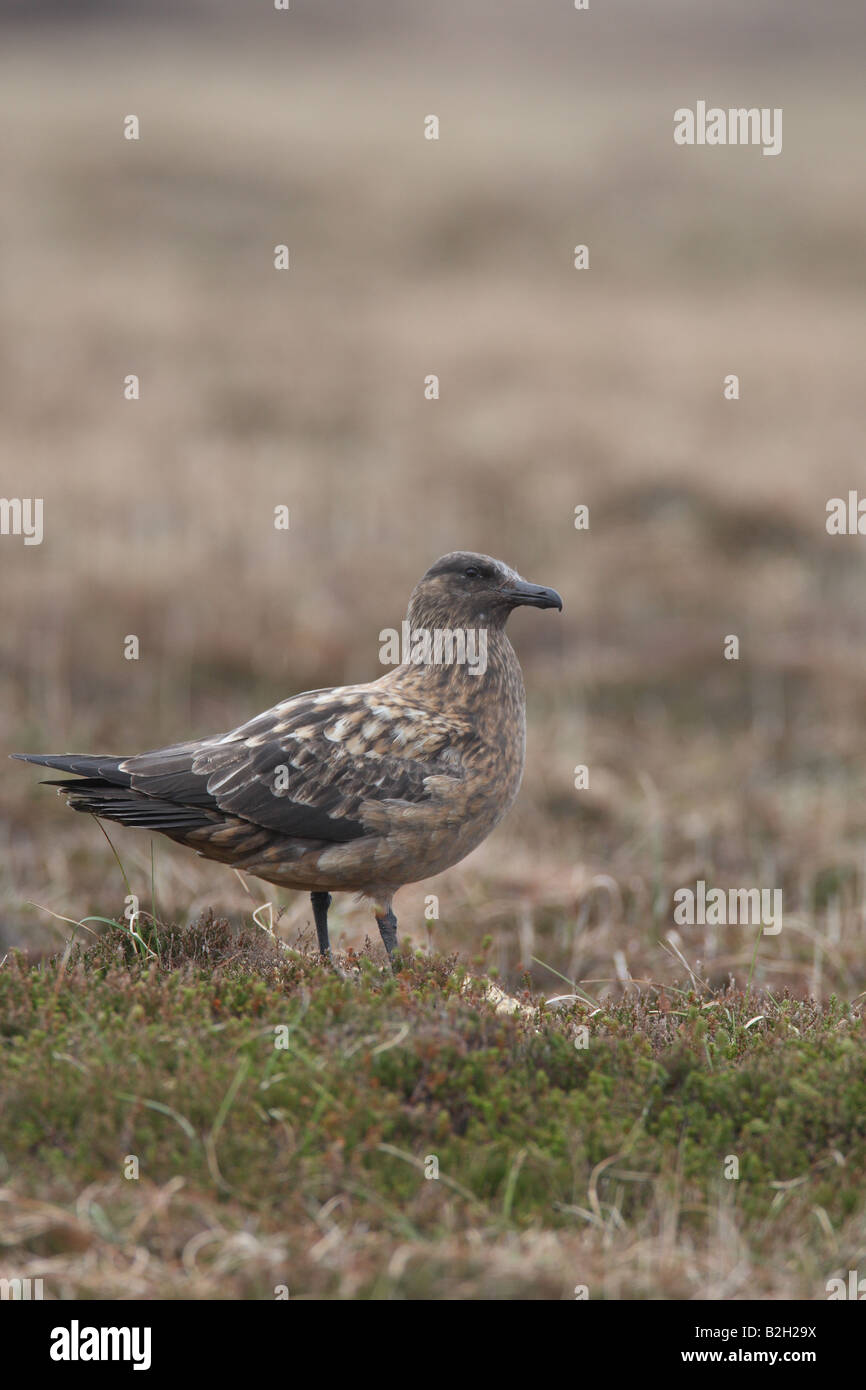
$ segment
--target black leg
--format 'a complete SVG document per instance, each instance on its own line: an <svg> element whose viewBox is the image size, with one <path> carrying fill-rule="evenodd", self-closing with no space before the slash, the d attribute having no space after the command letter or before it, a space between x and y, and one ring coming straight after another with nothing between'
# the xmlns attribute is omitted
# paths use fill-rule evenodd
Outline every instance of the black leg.
<svg viewBox="0 0 866 1390"><path fill-rule="evenodd" d="M330 894L326 892L311 892L311 899L317 935L319 952L323 955L330 956L330 949L327 920L328 912L332 899Z"/></svg>
<svg viewBox="0 0 866 1390"><path fill-rule="evenodd" d="M397 945L397 919L390 907L384 915L376 916L377 922L389 959L393 960L393 956Z"/></svg>

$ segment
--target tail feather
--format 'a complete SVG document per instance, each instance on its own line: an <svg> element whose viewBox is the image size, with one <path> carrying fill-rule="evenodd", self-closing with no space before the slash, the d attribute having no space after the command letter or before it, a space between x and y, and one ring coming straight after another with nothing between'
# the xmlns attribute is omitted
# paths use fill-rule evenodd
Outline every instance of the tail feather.
<svg viewBox="0 0 866 1390"><path fill-rule="evenodd" d="M196 808L159 800L122 788L107 788L95 789L79 782L56 783L66 795L68 805L74 810L91 814L126 825L152 829L164 832L189 831L211 825L222 820L221 816Z"/></svg>
<svg viewBox="0 0 866 1390"><path fill-rule="evenodd" d="M44 784L56 786L66 795L68 804L72 809L128 825L158 830L168 834L187 832L220 822L224 818L219 814L209 813L204 809L150 796L132 788L130 775L119 768L124 759L112 756L46 755L15 755L19 760L79 775L71 779L47 779Z"/></svg>

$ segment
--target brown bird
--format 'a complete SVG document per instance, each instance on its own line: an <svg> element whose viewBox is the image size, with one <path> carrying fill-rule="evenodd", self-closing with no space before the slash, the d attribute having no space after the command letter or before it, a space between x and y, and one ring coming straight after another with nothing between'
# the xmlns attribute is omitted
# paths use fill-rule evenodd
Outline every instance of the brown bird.
<svg viewBox="0 0 866 1390"><path fill-rule="evenodd" d="M563 608L557 591L523 581L515 571L489 556L458 551L438 559L416 586L410 598L400 663L374 682L302 693L284 701L227 734L130 756L14 755L22 760L76 774L76 779L56 781L73 809L127 825L156 830L200 853L279 885L310 891L320 952L329 954L327 916L333 891L354 891L371 900L387 954L392 958L398 937L391 899L402 885L429 877L461 861L501 820L517 796L525 760L525 697L521 670L504 628L515 607Z"/></svg>

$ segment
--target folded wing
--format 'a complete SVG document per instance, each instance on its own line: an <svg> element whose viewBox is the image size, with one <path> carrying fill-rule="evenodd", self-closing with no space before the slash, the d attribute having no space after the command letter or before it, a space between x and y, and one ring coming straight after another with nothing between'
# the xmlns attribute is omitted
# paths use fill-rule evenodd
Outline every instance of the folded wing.
<svg viewBox="0 0 866 1390"><path fill-rule="evenodd" d="M461 750L468 749L475 735L469 722L422 709L395 693L372 685L308 692L274 707L223 737L188 743L128 757L27 756L28 760L79 774L82 779L59 782L74 807L113 820L163 831L178 836L235 817L282 837L337 843L349 841L369 833L363 806L379 802L423 803L433 796L428 778L462 778Z"/></svg>

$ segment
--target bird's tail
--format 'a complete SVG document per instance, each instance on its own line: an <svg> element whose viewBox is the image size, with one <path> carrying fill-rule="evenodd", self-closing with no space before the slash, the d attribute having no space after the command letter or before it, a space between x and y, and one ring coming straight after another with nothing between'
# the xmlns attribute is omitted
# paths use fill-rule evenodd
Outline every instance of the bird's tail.
<svg viewBox="0 0 866 1390"><path fill-rule="evenodd" d="M125 759L110 755L50 755L12 754L13 758L34 764L76 774L72 779L46 779L44 784L58 787L67 796L67 803L72 809L131 826L154 829L170 835L174 832L184 833L211 824L215 818L199 807L187 806L148 795L133 788L130 774L122 769Z"/></svg>

